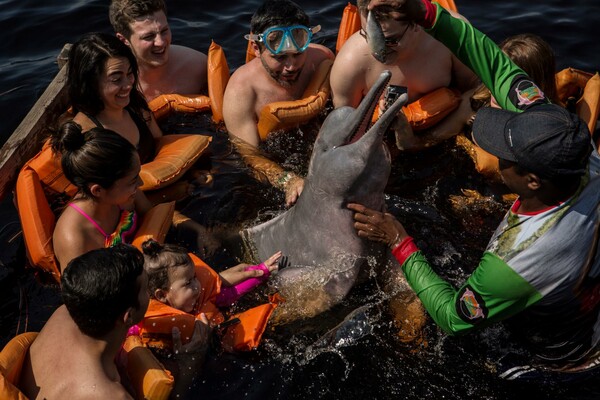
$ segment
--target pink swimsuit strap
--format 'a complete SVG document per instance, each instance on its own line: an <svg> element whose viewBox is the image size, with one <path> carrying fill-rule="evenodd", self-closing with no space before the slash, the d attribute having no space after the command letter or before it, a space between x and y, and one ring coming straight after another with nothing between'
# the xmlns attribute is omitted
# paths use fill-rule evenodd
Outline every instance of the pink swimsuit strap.
<svg viewBox="0 0 600 400"><path fill-rule="evenodd" d="M68 206L72 207L74 209L83 216L94 225L97 230L107 239L109 237L96 221L92 218L79 207L73 203L69 203Z"/></svg>

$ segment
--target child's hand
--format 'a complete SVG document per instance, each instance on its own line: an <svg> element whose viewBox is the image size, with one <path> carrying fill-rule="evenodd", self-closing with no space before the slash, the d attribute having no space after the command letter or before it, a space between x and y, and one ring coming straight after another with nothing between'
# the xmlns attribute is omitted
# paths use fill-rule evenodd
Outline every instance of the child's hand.
<svg viewBox="0 0 600 400"><path fill-rule="evenodd" d="M277 271L279 267L278 263L280 259L282 256L282 251L278 251L278 252L274 254L263 263L268 269L270 272Z"/></svg>
<svg viewBox="0 0 600 400"><path fill-rule="evenodd" d="M207 318L204 313L200 313L200 320L195 320L195 328L190 341L184 345L182 345L181 338L181 333L177 327L173 327L172 331L173 345L174 352L178 355L191 354L197 355L200 354L204 354L208 348L212 329Z"/></svg>

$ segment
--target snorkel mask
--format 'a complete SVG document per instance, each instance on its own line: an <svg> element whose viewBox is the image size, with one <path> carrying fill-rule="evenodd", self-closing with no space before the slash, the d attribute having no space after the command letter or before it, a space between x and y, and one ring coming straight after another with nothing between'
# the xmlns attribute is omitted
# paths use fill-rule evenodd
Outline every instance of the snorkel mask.
<svg viewBox="0 0 600 400"><path fill-rule="evenodd" d="M263 43L270 52L275 55L290 52L298 52L302 53L306 50L310 43L314 34L320 31L321 27L320 25L310 28L303 25L295 25L284 27L273 27L266 29L262 34L245 34L245 39Z"/></svg>

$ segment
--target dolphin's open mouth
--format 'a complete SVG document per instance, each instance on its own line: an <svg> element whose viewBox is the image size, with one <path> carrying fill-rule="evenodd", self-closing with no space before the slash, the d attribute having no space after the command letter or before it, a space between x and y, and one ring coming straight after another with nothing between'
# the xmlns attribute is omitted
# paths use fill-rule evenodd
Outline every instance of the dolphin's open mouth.
<svg viewBox="0 0 600 400"><path fill-rule="evenodd" d="M374 112L378 104L379 99L386 87L392 75L388 74L384 79L380 78L365 97L355 112L359 120L355 128L349 135L345 145L353 143L360 139L368 130L370 127Z"/></svg>

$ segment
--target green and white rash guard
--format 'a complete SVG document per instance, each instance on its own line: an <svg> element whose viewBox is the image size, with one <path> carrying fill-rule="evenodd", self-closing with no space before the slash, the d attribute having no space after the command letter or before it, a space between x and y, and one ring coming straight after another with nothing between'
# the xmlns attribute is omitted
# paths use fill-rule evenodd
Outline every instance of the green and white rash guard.
<svg viewBox="0 0 600 400"><path fill-rule="evenodd" d="M576 365L582 363L598 344L600 337L599 306L600 300L600 256L594 253L597 242L595 235L599 223L600 177L584 177L576 193L560 205L532 214L517 214L518 199L495 232L477 268L458 291L435 273L423 255L410 240L406 240L393 251L411 285L436 323L446 332L458 334L508 318L519 335L538 358L555 366ZM521 69L516 66L491 40L470 25L452 17L438 5L436 20L429 33L442 42L481 78L504 109L519 111L547 101L543 94Z"/></svg>

